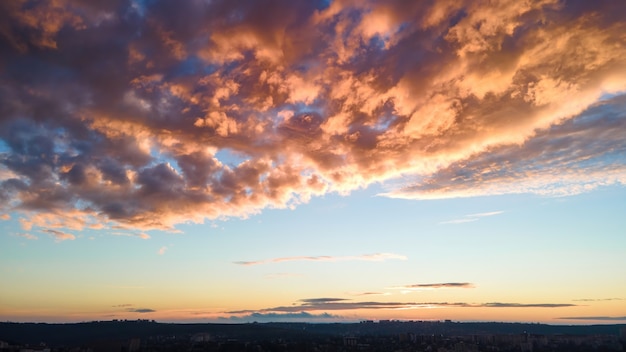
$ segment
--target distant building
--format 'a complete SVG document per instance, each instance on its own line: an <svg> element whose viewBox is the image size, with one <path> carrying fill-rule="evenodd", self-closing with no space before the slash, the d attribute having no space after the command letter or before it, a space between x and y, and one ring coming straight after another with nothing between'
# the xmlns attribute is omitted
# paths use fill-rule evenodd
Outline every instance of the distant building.
<svg viewBox="0 0 626 352"><path fill-rule="evenodd" d="M196 342L194 343L203 342L208 342L212 340L211 334L207 333L197 333L191 337L191 342Z"/></svg>
<svg viewBox="0 0 626 352"><path fill-rule="evenodd" d="M358 341L356 337L352 336L347 336L343 338L344 346L357 346Z"/></svg>
<svg viewBox="0 0 626 352"><path fill-rule="evenodd" d="M130 352L139 351L141 348L141 339L137 338L134 338L130 340L128 350Z"/></svg>

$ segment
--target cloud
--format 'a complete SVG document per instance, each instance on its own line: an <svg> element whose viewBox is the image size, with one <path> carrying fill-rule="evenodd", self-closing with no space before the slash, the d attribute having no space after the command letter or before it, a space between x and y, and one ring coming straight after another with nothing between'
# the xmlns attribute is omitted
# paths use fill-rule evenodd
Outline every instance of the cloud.
<svg viewBox="0 0 626 352"><path fill-rule="evenodd" d="M383 184L389 197L425 199L521 193L568 196L603 186L626 184L625 142L621 135L626 123L626 45L624 21L617 15L626 11L622 1L574 3L570 1L502 2L497 6L481 1L433 2L381 1L343 2L269 0L262 2L157 2L60 0L48 3L18 0L0 3L0 197L0 213L10 213L35 230L124 229L141 233L151 229L174 230L177 224L249 216L269 208L290 208L331 192L345 194L372 184Z"/></svg>
<svg viewBox="0 0 626 352"><path fill-rule="evenodd" d="M67 240L75 240L76 237L74 235L60 231L55 230L51 229L45 229L41 231L49 234L53 237L54 237L55 241L59 242Z"/></svg>
<svg viewBox="0 0 626 352"><path fill-rule="evenodd" d="M561 317L557 319L570 320L579 320L600 321L626 321L626 316L580 316L576 317Z"/></svg>
<svg viewBox="0 0 626 352"><path fill-rule="evenodd" d="M331 311L338 310L385 309L409 309L432 308L448 308L452 307L465 308L553 308L572 307L576 304L552 303L503 303L499 302L483 303L443 302L378 302L374 301L356 302L347 299L333 298L301 299L299 304L294 304L290 306L281 306L256 310L246 310L230 311L225 313L234 314L266 313L270 312L277 313L288 313L306 311Z"/></svg>
<svg viewBox="0 0 626 352"><path fill-rule="evenodd" d="M152 237L147 234L142 232L137 233L135 232L113 232L110 234L118 236L137 237L146 240L151 238Z"/></svg>
<svg viewBox="0 0 626 352"><path fill-rule="evenodd" d="M147 308L128 308L124 311L128 312L141 313L149 313L156 312L155 310Z"/></svg>
<svg viewBox="0 0 626 352"><path fill-rule="evenodd" d="M390 289L395 289L408 291L412 291L428 289L452 288L475 288L474 284L465 282L460 283L458 282L453 282L449 283L436 283L416 284L401 286L390 287Z"/></svg>
<svg viewBox="0 0 626 352"><path fill-rule="evenodd" d="M245 266L249 266L273 263L296 261L317 261L326 262L349 261L382 261L398 259L399 260L405 260L408 258L402 255L390 253L376 253L372 254L367 254L355 256L308 256L286 257L275 258L256 261L238 261L233 263Z"/></svg>
<svg viewBox="0 0 626 352"><path fill-rule="evenodd" d="M313 298L311 299L301 299L300 302L304 302L306 304L316 304L332 302L338 302L345 301L348 299L338 298Z"/></svg>
<svg viewBox="0 0 626 352"><path fill-rule="evenodd" d="M488 217L498 215L503 213L503 211L493 211L491 212L479 213L467 215L466 216L471 218L475 218Z"/></svg>
<svg viewBox="0 0 626 352"><path fill-rule="evenodd" d="M467 215L463 218L441 222L439 223L442 224L454 224L472 222L479 220L480 218L493 216L498 215L503 213L503 211L493 211L491 212L479 213Z"/></svg>
<svg viewBox="0 0 626 352"><path fill-rule="evenodd" d="M162 255L166 254L165 253L168 249L168 247L167 246L163 246L158 250L157 254Z"/></svg>
<svg viewBox="0 0 626 352"><path fill-rule="evenodd" d="M495 302L491 303L485 303L479 306L482 307L501 308L551 308L568 307L577 306L574 304L562 304L544 303L532 304L510 303L506 303Z"/></svg>
<svg viewBox="0 0 626 352"><path fill-rule="evenodd" d="M17 236L22 237L28 240L37 240L38 238L37 236L27 233L18 233Z"/></svg>
<svg viewBox="0 0 626 352"><path fill-rule="evenodd" d="M295 313L252 313L241 316L220 317L217 319L221 322L227 321L236 323L251 322L299 322L334 321L345 319L342 316L330 314L329 313L313 314L306 312L297 312Z"/></svg>
<svg viewBox="0 0 626 352"><path fill-rule="evenodd" d="M500 146L475 155L471 158L454 163L421 180L414 184L389 193L392 197L422 199L480 196L501 194L532 193L548 196L567 196L586 192L602 186L626 184L626 165L624 158L626 154L626 144L618 131L626 127L626 96L620 96L596 104L572 119L539 131L531 138L521 145Z"/></svg>
<svg viewBox="0 0 626 352"><path fill-rule="evenodd" d="M349 295L356 296L378 296L376 295L386 296L391 295L390 293L386 292L358 292L354 293L349 293Z"/></svg>
<svg viewBox="0 0 626 352"><path fill-rule="evenodd" d="M581 299L574 299L573 301L586 302L590 302L607 301L612 301L625 300L622 298L606 298L594 299L588 298L585 298Z"/></svg>

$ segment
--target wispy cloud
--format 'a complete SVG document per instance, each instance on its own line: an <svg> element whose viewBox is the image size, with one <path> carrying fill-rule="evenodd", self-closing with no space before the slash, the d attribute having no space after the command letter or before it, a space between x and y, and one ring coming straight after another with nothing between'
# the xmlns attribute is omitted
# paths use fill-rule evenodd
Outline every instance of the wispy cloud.
<svg viewBox="0 0 626 352"><path fill-rule="evenodd" d="M143 313L149 313L156 312L155 310L147 308L129 308L125 310L126 312Z"/></svg>
<svg viewBox="0 0 626 352"><path fill-rule="evenodd" d="M493 216L498 215L503 213L503 211L491 211L493 212L478 213L474 214L466 215L463 218L446 221L440 222L440 224L457 224L462 223L473 222L479 220L480 218Z"/></svg>
<svg viewBox="0 0 626 352"><path fill-rule="evenodd" d="M387 296L392 294L388 292L353 292L351 293L347 293L348 295L355 296Z"/></svg>
<svg viewBox="0 0 626 352"><path fill-rule="evenodd" d="M493 211L491 212L478 213L474 214L466 215L468 217L473 218L477 218L488 217L498 215L503 213L503 211Z"/></svg>
<svg viewBox="0 0 626 352"><path fill-rule="evenodd" d="M111 232L110 234L117 236L137 237L138 238L146 240L151 238L151 236L145 233L141 232L121 232L117 231L119 232Z"/></svg>
<svg viewBox="0 0 626 352"><path fill-rule="evenodd" d="M158 250L157 254L162 255L164 255L168 249L168 247L167 246L163 246Z"/></svg>
<svg viewBox="0 0 626 352"><path fill-rule="evenodd" d="M626 184L626 142L617 131L626 127L626 96L620 96L591 106L586 110L575 116L572 120L540 129L531 138L520 144L503 145L481 153L466 160L456 162L403 188L387 193L393 197L416 199L436 199L506 194L532 193L545 196L568 196L590 191L601 186ZM597 139L598 134L603 136L602 140Z"/></svg>
<svg viewBox="0 0 626 352"><path fill-rule="evenodd" d="M313 314L306 312L282 313L261 313L256 312L241 316L219 317L217 321L224 322L232 322L236 323L247 322L316 322L331 321L335 322L339 320L346 320L344 317L327 313Z"/></svg>
<svg viewBox="0 0 626 352"><path fill-rule="evenodd" d="M397 290L410 291L414 291L434 289L449 288L475 288L474 284L465 282L452 282L448 283L430 283L416 284L400 286L389 287L389 289Z"/></svg>
<svg viewBox="0 0 626 352"><path fill-rule="evenodd" d="M579 6L564 6L558 1L507 2L497 6L475 1L400 1L336 2L322 9L316 1L214 2L142 2L141 10L130 1L0 1L2 27L0 101L3 108L0 124L0 214L13 214L34 230L124 227L142 233L149 229L173 230L176 224L250 215L268 208L293 207L330 192L348 192L379 182L390 188L387 196L418 199L461 197L528 192L551 195L570 195L603 186L626 183L625 140L622 132L626 125L626 43L623 20L614 14L626 12L625 1L589 1ZM226 162L220 152L226 150L239 157L235 163ZM116 67L116 75L103 75L102 67Z"/></svg>
<svg viewBox="0 0 626 352"><path fill-rule="evenodd" d="M37 240L38 238L37 236L27 233L18 233L17 236L22 237L29 240Z"/></svg>
<svg viewBox="0 0 626 352"><path fill-rule="evenodd" d="M376 253L374 254L368 254L352 256L307 256L285 257L274 258L256 261L238 261L233 263L240 265L249 266L273 263L289 262L294 261L303 261L326 262L351 261L376 261L374 262L390 260L407 260L407 256L390 253Z"/></svg>
<svg viewBox="0 0 626 352"><path fill-rule="evenodd" d="M301 299L300 302L304 302L304 304L311 304L313 305L322 303L335 302L339 302L346 301L349 299L337 298L312 298L310 299Z"/></svg>
<svg viewBox="0 0 626 352"><path fill-rule="evenodd" d="M52 236L55 240L55 241L59 242L67 240L75 240L76 237L74 235L64 232L56 230L50 229L45 229L41 231L44 232Z"/></svg>
<svg viewBox="0 0 626 352"><path fill-rule="evenodd" d="M500 302L478 303L452 302L378 302L374 301L356 302L347 299L335 298L320 298L301 300L299 304L295 304L288 306L281 306L256 310L242 310L225 312L231 314L247 314L252 313L281 312L323 311L373 309L377 310L382 309L406 309L441 308L450 308L454 307L461 308L559 308L576 306L575 304L561 303L504 303Z"/></svg>
<svg viewBox="0 0 626 352"><path fill-rule="evenodd" d="M591 302L610 301L615 301L626 300L623 298L584 298L582 299L575 299L572 301L587 302Z"/></svg>
<svg viewBox="0 0 626 352"><path fill-rule="evenodd" d="M479 305L475 305L478 307L502 308L554 308L567 307L578 306L574 304L550 303L533 303L529 304L517 303L509 303L493 302L491 303L486 303Z"/></svg>

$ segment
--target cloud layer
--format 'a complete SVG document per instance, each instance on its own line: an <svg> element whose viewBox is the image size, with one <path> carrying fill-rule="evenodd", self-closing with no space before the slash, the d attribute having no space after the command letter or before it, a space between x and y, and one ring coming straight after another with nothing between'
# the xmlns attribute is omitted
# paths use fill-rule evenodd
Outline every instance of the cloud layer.
<svg viewBox="0 0 626 352"><path fill-rule="evenodd" d="M624 141L626 74L626 24L619 14L626 12L626 3L619 1L468 1L407 2L403 1L319 1L289 0L185 2L116 0L110 1L61 0L33 2L18 0L0 3L0 213L19 213L24 229L126 228L135 230L170 229L178 223L253 214L267 208L291 207L328 192L346 193L379 181L391 186L388 196L422 199L527 192L558 195L577 193L603 185L625 183Z"/></svg>
<svg viewBox="0 0 626 352"><path fill-rule="evenodd" d="M428 289L454 288L475 288L474 284L465 282L452 282L448 283L427 283L415 284L400 286L391 287L390 289L397 289L407 291L416 291Z"/></svg>
<svg viewBox="0 0 626 352"><path fill-rule="evenodd" d="M355 302L347 299L337 298L316 298L314 299L302 299L299 304L294 304L290 306L282 306L267 308L256 310L246 310L230 311L225 313L234 314L269 313L293 313L317 311L334 311L372 309L408 309L431 308L450 308L454 307L459 308L553 308L572 307L576 304L556 303L504 303L500 302L478 303L452 302L381 302L375 301Z"/></svg>
<svg viewBox="0 0 626 352"><path fill-rule="evenodd" d="M230 323L255 322L335 322L343 318L341 316L325 313L317 314L313 314L305 312L301 312L297 313L252 313L241 316L219 317L218 321L222 322L226 321Z"/></svg>
<svg viewBox="0 0 626 352"><path fill-rule="evenodd" d="M249 266L273 263L297 261L313 261L326 262L349 261L373 261L398 260L406 260L407 256L391 253L376 253L372 254L368 254L352 256L306 256L284 257L255 261L241 261L235 262L235 264Z"/></svg>

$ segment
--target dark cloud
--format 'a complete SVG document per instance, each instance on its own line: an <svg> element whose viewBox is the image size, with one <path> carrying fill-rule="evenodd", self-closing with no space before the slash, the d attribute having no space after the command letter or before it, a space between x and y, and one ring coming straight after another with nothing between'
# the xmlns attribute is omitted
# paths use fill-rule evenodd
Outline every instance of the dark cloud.
<svg viewBox="0 0 626 352"><path fill-rule="evenodd" d="M331 321L335 322L338 320L343 320L344 317L327 313L313 314L306 312L298 312L294 313L251 313L246 315L240 316L221 317L217 320L221 322L227 321L230 322L296 322L300 321L304 322Z"/></svg>
<svg viewBox="0 0 626 352"><path fill-rule="evenodd" d="M301 299L300 301L305 303L306 304L315 304L331 302L336 302L345 301L348 299L336 298L313 298L311 299Z"/></svg>
<svg viewBox="0 0 626 352"><path fill-rule="evenodd" d="M0 212L17 212L26 228L72 229L118 227L134 230L170 229L183 222L250 215L266 209L292 207L329 192L345 193L380 181L391 187L390 196L412 198L437 198L522 192L568 195L603 185L625 183L623 124L626 52L626 25L618 14L626 11L624 2L578 1L507 2L498 7L477 1L442 2L370 1L360 2L287 0L186 2L147 1L17 0L0 3ZM409 185L393 183L406 177L414 181ZM225 151L237 157L235 162L222 156Z"/></svg>
<svg viewBox="0 0 626 352"><path fill-rule="evenodd" d="M604 298L596 299L588 298L585 298L581 299L575 299L572 301L585 302L591 302L608 301L612 301L625 300L622 298Z"/></svg>
<svg viewBox="0 0 626 352"><path fill-rule="evenodd" d="M127 308L126 310L127 312L142 313L149 313L156 312L155 310L147 308Z"/></svg>
<svg viewBox="0 0 626 352"><path fill-rule="evenodd" d="M299 300L303 303L287 306L283 306L253 310L248 310L230 311L225 313L234 314L267 313L267 312L278 313L289 313L305 311L322 311L368 309L408 309L431 308L460 307L458 308L556 308L577 306L573 304L549 303L502 303L498 302L486 303L443 302L378 302L374 301L360 302L354 302L346 299L328 298L318 298L314 299Z"/></svg>

